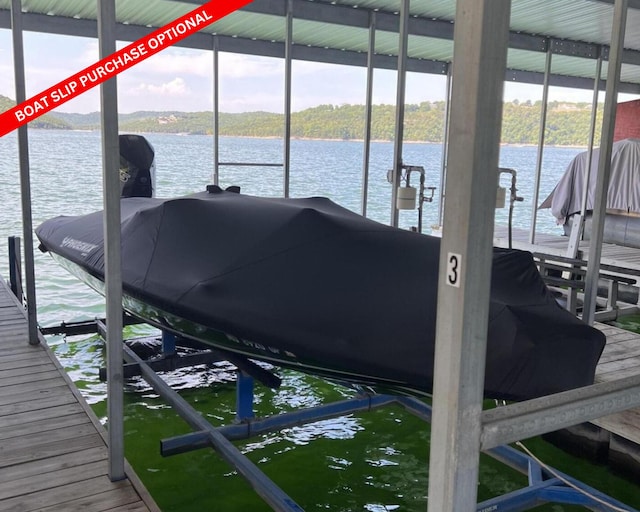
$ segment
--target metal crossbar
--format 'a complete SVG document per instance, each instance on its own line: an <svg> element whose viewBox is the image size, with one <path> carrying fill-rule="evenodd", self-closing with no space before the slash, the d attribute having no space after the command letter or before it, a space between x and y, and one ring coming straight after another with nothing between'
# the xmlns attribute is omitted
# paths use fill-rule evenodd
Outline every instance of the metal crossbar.
<svg viewBox="0 0 640 512"><path fill-rule="evenodd" d="M208 447L214 449L249 482L260 496L276 511L299 511L303 509L230 443L234 440L245 439L257 435L297 425L369 410L392 404L399 404L412 414L427 422L431 422L431 406L414 397L375 394L362 392L354 398L311 408L301 409L264 418L253 418L253 379L241 376L238 383L236 424L214 428L189 404L173 390L142 360L129 349L125 348L126 359L138 366L144 378L176 411L194 430L194 432L161 441L161 454L167 456ZM532 455L505 445L485 450L487 455L528 476L528 485L521 489L478 503L475 512L513 512L527 510L545 503L571 504L602 512L621 511L634 512L638 511L583 483L544 464Z"/></svg>

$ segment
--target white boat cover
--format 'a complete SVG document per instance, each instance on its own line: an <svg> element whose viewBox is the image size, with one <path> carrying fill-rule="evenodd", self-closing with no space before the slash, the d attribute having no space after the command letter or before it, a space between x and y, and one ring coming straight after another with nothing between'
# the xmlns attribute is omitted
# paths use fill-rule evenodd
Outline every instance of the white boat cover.
<svg viewBox="0 0 640 512"><path fill-rule="evenodd" d="M622 212L633 212L640 213L640 139L626 139L613 144L612 152L611 169L607 201L607 209ZM544 200L539 209L549 208L559 224L564 224L569 216L580 211L583 192L586 177L588 150L579 154L571 161L564 174L548 197ZM593 210L599 154L599 147L593 150L586 210Z"/></svg>

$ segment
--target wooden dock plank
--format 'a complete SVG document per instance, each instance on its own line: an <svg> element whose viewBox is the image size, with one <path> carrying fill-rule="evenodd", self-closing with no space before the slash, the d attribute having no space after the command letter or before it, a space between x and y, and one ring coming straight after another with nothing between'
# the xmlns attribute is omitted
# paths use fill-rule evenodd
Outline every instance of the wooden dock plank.
<svg viewBox="0 0 640 512"><path fill-rule="evenodd" d="M634 357L640 357L640 340L637 338L623 341L611 345L607 344L600 359L600 364L606 363L617 360Z"/></svg>
<svg viewBox="0 0 640 512"><path fill-rule="evenodd" d="M596 370L596 382L603 382L615 380L628 376L640 373L640 334L624 330L617 327L596 322L594 326L607 335L607 344ZM595 425L635 443L640 445L640 408L635 408L590 421Z"/></svg>
<svg viewBox="0 0 640 512"><path fill-rule="evenodd" d="M66 385L65 380L59 375L55 377L47 379L12 385L8 385L0 388L0 396L11 396L20 393L39 392L37 391L49 389L53 387Z"/></svg>
<svg viewBox="0 0 640 512"><path fill-rule="evenodd" d="M601 418L592 421L592 423L639 445L640 445L640 431L638 427L640 424L640 408L636 408Z"/></svg>
<svg viewBox="0 0 640 512"><path fill-rule="evenodd" d="M75 401L70 403L55 406L42 404L40 408L12 414L3 418L0 422L0 432L12 429L18 425L30 423L36 423L66 416L83 413L83 408Z"/></svg>
<svg viewBox="0 0 640 512"><path fill-rule="evenodd" d="M47 389L43 389L36 392L22 392L12 395L0 396L0 408L7 405L19 404L23 404L33 400L43 400L52 399L57 396L65 394L67 393L66 385L60 385Z"/></svg>
<svg viewBox="0 0 640 512"><path fill-rule="evenodd" d="M92 478L86 479L48 489L39 491L26 495L22 495L0 501L0 511L23 512L29 512L42 509L54 505L63 505L67 507L67 503L82 498L86 498L101 494L106 491L111 490L121 489L131 485L128 481L112 482L105 475ZM92 505L87 505L85 510L94 510ZM62 510L68 510L66 507Z"/></svg>
<svg viewBox="0 0 640 512"><path fill-rule="evenodd" d="M57 371L56 367L51 363L51 362L39 365L33 365L29 366L28 373L22 368L8 369L3 370L1 376L0 381L11 378L18 377L25 375L33 376L34 377L39 374L47 373L53 371Z"/></svg>
<svg viewBox="0 0 640 512"><path fill-rule="evenodd" d="M53 443L42 443L36 444L31 447L26 446L22 446L20 450L12 450L5 455L0 453L3 457L0 461L0 467L5 467L48 458L54 456L70 453L88 448L93 448L104 445L104 441L99 434L92 434L70 439L63 439Z"/></svg>
<svg viewBox="0 0 640 512"><path fill-rule="evenodd" d="M4 356L0 364L0 370L25 367L37 364L44 364L50 361L46 354L41 352L21 352L19 353L14 353Z"/></svg>
<svg viewBox="0 0 640 512"><path fill-rule="evenodd" d="M84 512L88 510L95 512L142 512L147 510L131 487L126 487L115 490L96 494L86 498L81 498L41 509L40 512Z"/></svg>
<svg viewBox="0 0 640 512"><path fill-rule="evenodd" d="M106 476L106 466L101 460L89 463L83 464L60 469L54 473L38 474L33 475L20 479L2 483L0 485L0 501L10 498L22 496L41 491L58 487L80 481L101 476Z"/></svg>
<svg viewBox="0 0 640 512"><path fill-rule="evenodd" d="M109 463L103 428L46 345L42 337L39 346L30 346L27 340L26 315L21 305L11 296L4 281L0 278L0 511L25 512L36 511L122 511L155 512L159 509L125 461L128 479L112 483L108 476Z"/></svg>
<svg viewBox="0 0 640 512"><path fill-rule="evenodd" d="M9 375L3 371L0 377L0 388L14 385L23 384L45 380L49 380L57 378L59 375L58 371L52 364L49 370L41 372L37 372L33 373L30 369L28 373L23 371L22 374L14 375Z"/></svg>
<svg viewBox="0 0 640 512"><path fill-rule="evenodd" d="M18 466L8 466L0 469L0 481L4 484L16 480L59 471L73 466L100 461L107 461L108 454L106 446L102 445L96 447L81 449L76 451L58 455L25 463Z"/></svg>
<svg viewBox="0 0 640 512"><path fill-rule="evenodd" d="M31 434L42 433L59 429L64 429L89 423L90 421L81 409L80 412L52 417L38 421L32 421L14 424L7 428L0 428L0 440L6 440ZM14 428L20 424L21 429ZM3 422L7 420L9 418L4 418ZM33 413L28 414L33 415Z"/></svg>

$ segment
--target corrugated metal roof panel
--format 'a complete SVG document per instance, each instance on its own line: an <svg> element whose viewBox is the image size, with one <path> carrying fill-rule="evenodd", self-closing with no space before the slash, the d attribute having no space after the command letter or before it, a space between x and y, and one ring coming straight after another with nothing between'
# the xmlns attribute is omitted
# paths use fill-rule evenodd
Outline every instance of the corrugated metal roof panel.
<svg viewBox="0 0 640 512"><path fill-rule="evenodd" d="M595 67L594 58L581 58L577 55L594 57L598 47L581 44L608 45L611 39L613 4L597 0L512 0L511 34L523 34L531 44L532 36L553 38L554 51L560 51L562 55L554 54L552 71L560 75L593 78ZM345 8L380 12L384 19L383 30L379 28L376 33L376 52L382 55L398 56L398 34L392 31L396 23L401 0L318 0L314 1L294 0L294 44L299 45L358 53L366 52L368 47L368 30L363 16L355 16L357 23L343 24L341 16L350 13ZM235 12L207 27L202 31L256 41L283 42L285 37L285 20L281 15L287 0L255 0L247 9ZM408 54L412 58L448 62L452 60L453 48L449 30L439 31L433 20L452 20L455 14L455 0L438 0L420 1L414 0L411 4L411 13L421 35L413 34L409 36ZM193 0L116 0L116 14L118 22L135 26L160 27L195 8L198 4ZM97 6L95 0L23 0L23 11L66 18L95 19ZM508 64L510 69L543 73L546 54L540 51L544 45L544 39L538 39L530 49L509 49ZM640 64L640 9L629 9L625 47L634 51L636 62ZM622 81L640 85L640 65L624 64L621 76ZM10 0L0 0L0 12L10 10ZM296 8L306 12L304 19L295 17ZM338 15L333 14L336 8L342 9ZM73 24L68 22L69 31L73 31Z"/></svg>

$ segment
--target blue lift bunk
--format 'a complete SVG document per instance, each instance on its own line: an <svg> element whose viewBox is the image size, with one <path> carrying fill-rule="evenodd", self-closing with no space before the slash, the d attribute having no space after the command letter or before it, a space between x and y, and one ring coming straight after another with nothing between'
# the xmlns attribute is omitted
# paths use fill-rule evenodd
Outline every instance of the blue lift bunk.
<svg viewBox="0 0 640 512"><path fill-rule="evenodd" d="M205 351L199 355L208 361L226 359L237 367L237 391L236 424L214 427L176 392L160 378L152 367L167 369L162 361L175 360L170 364L175 368L199 363L194 361L176 362L176 338L171 334L164 332L162 338L163 355L157 360L145 361L125 344L124 353L125 361L124 376L141 375L163 399L167 401L192 428L194 432L161 441L161 455L169 456L204 448L212 448L244 478L273 510L284 512L300 512L302 508L233 445L233 441L312 422L364 411L397 403L417 417L427 422L431 422L431 407L418 399L412 397L370 393L361 389L354 398L257 419L253 411L254 385L256 379L270 387L278 387L279 377L246 359L230 354ZM485 453L528 477L528 485L521 489L478 503L476 512L513 512L527 510L546 503L576 505L598 512L625 511L634 512L638 511L591 487L538 461L534 456L505 445L490 450Z"/></svg>

